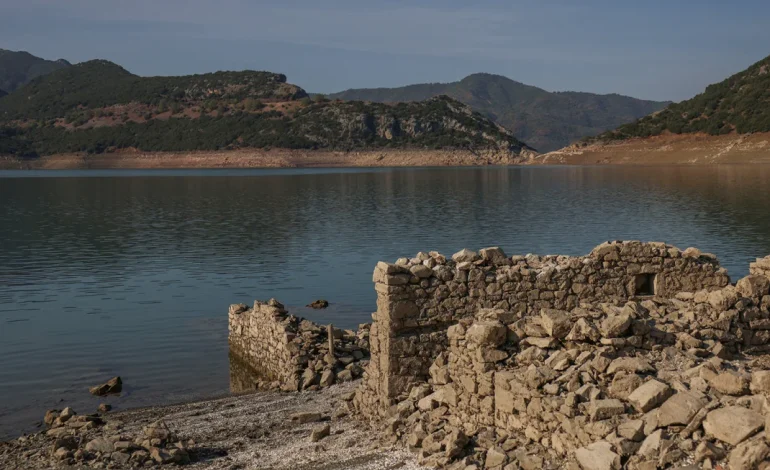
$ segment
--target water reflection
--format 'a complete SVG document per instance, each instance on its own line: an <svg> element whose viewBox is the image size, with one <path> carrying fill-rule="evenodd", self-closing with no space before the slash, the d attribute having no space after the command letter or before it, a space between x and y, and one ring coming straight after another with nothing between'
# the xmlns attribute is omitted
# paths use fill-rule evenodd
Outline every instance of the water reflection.
<svg viewBox="0 0 770 470"><path fill-rule="evenodd" d="M234 394L253 392L257 390L260 379L259 374L255 371L244 361L231 351L228 354L229 360L230 382L230 392Z"/></svg>

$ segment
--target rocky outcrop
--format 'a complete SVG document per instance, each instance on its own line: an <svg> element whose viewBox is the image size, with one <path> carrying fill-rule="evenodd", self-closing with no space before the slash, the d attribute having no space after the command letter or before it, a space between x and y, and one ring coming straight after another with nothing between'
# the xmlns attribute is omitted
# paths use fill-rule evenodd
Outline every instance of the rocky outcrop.
<svg viewBox="0 0 770 470"><path fill-rule="evenodd" d="M248 390L278 388L288 391L313 390L340 382L350 381L360 377L368 359L368 325L362 325L358 332L319 325L307 320L290 315L281 303L273 299L265 303L256 300L252 309L243 304L231 305L229 312L229 334L230 354L236 358L231 361L231 368L249 367L255 378L251 385L247 384L249 374L238 373L240 381L232 387L240 392Z"/></svg>

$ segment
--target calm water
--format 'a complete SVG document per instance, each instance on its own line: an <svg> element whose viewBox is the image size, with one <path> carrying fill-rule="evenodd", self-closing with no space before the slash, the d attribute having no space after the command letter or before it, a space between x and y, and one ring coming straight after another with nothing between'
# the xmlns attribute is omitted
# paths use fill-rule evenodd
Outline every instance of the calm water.
<svg viewBox="0 0 770 470"><path fill-rule="evenodd" d="M46 410L63 402L81 412L92 412L101 400L88 396L87 387L119 374L125 381L124 395L107 401L119 408L213 396L228 393L227 305L276 297L301 315L351 328L369 319L376 303L370 275L376 262L432 249L450 254L464 247L502 246L507 253L584 254L605 239L663 240L681 247L694 246L717 254L735 280L747 272L750 260L770 253L770 166L706 168L671 167L615 168L602 167L338 170L43 172L0 172L0 438L31 430ZM331 308L316 314L301 306L321 297L333 302Z"/></svg>

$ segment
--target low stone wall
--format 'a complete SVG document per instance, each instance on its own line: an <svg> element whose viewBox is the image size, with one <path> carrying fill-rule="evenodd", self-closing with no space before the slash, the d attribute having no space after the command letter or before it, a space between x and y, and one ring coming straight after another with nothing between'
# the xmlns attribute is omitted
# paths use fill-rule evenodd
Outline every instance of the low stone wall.
<svg viewBox="0 0 770 470"><path fill-rule="evenodd" d="M325 327L292 315L275 298L265 303L256 300L252 309L243 304L231 305L229 311L229 340L231 359L231 373L238 373L231 385L240 392L256 388L279 388L288 391L325 387L337 382L349 381L361 376L368 361L368 325L362 325L358 332ZM252 373L244 373L243 367L248 367Z"/></svg>
<svg viewBox="0 0 770 470"><path fill-rule="evenodd" d="M508 257L498 248L483 249L478 253L463 249L449 259L436 252L420 253L412 259L402 258L392 264L379 262L372 276L377 294L377 307L370 338L373 357L355 402L360 412L373 417L382 416L392 403L416 385L427 381L430 365L448 346L447 330L451 326L485 308L501 309L516 319L538 314L545 309L571 310L586 302L605 302L620 303L639 297L670 298L681 292L719 289L729 284L729 277L714 256L692 248L682 251L665 243L609 242L598 246L587 255L581 257L528 255Z"/></svg>

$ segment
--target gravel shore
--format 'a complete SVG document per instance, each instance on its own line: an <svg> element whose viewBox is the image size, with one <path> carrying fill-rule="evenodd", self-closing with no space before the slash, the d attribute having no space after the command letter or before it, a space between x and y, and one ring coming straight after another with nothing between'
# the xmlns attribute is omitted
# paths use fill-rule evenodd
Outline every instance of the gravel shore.
<svg viewBox="0 0 770 470"><path fill-rule="evenodd" d="M415 470L424 468L417 464L415 455L380 443L379 435L362 422L346 414L345 401L355 388L355 382L328 388L318 392L288 393L267 392L177 405L139 409L104 415L105 425L76 433L75 438L83 442L112 435L130 436L141 435L143 428L161 419L178 438L189 443L187 449L193 461L184 467L194 469L286 469L299 470L388 469ZM134 462L120 464L106 457L68 462L55 459L52 448L55 438L44 431L0 444L0 469L85 468L135 468ZM319 413L322 421L301 423L291 417L300 413ZM311 432L315 429L330 424L330 435L316 442L311 441ZM143 467L160 465L147 463Z"/></svg>

